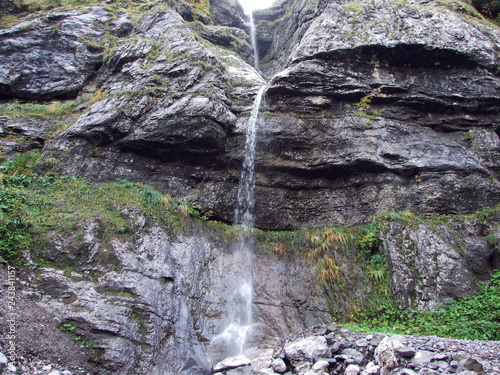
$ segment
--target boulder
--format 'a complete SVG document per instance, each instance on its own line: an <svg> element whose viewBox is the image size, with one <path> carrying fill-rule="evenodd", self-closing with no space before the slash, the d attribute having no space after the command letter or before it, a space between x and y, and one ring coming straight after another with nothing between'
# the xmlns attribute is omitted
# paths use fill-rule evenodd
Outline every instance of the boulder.
<svg viewBox="0 0 500 375"><path fill-rule="evenodd" d="M297 363L303 361L312 360L316 358L327 358L331 356L331 353L326 340L324 336L312 336L303 339L297 342L292 343L285 345L284 349L287 359L293 363Z"/></svg>
<svg viewBox="0 0 500 375"><path fill-rule="evenodd" d="M378 364L381 368L381 374L384 375L389 374L390 370L391 370L399 366L399 362L397 354L397 350L403 346L400 340L396 337L385 337L380 343L375 352L375 357Z"/></svg>
<svg viewBox="0 0 500 375"><path fill-rule="evenodd" d="M213 371L218 372L226 371L234 369L241 367L247 366L251 364L251 362L246 356L242 355L238 355L238 356L227 358L222 361L218 363L214 366Z"/></svg>

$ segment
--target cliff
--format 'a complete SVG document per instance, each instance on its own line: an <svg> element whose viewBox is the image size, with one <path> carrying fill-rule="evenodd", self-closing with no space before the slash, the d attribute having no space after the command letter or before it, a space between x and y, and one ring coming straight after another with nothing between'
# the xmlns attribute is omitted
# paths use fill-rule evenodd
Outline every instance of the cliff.
<svg viewBox="0 0 500 375"><path fill-rule="evenodd" d="M254 312L262 326L252 339L259 344L316 324L325 324L381 298L375 287L382 283L400 309L435 309L447 298L468 297L500 264L499 240L500 152L500 30L465 1L284 1L255 14L261 71L254 70L246 17L238 4L226 0L200 1L104 2L89 0L82 5L50 6L50 2L4 2L0 34L0 143L5 159L39 148L42 158L25 170L6 162L1 173L3 256L24 261L16 265L27 300L18 297L23 321L18 336L25 354L56 361L65 350L57 343L61 326L92 345L83 349L75 343L74 356L63 357L76 374L78 366L100 374L205 373L219 354L209 343L222 327L226 302L238 273L238 261L230 248L236 232L222 224L233 222L248 119L257 90L268 83L257 134L255 206L256 241L254 260ZM126 185L147 199L112 197L100 212L97 191L111 181L118 192ZM57 183L78 190L84 206L67 207L62 202L71 198L47 189ZM32 331L40 328L36 316L55 330L53 342L32 340ZM174 231L171 222L187 201L194 217ZM321 278L326 259L334 259L336 277ZM176 203L169 208L160 202L168 193ZM56 215L73 226L63 227L49 219ZM217 224L196 220L209 212ZM44 199L30 195L36 191L55 196ZM28 232L31 243L22 242ZM323 238L316 248L314 238Z"/></svg>

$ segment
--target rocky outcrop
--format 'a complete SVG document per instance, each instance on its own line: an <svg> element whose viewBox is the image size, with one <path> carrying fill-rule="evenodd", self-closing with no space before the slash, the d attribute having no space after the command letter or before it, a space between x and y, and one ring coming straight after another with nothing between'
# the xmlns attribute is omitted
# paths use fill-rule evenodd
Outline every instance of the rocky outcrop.
<svg viewBox="0 0 500 375"><path fill-rule="evenodd" d="M269 79L257 136L255 224L264 229L295 229L334 224L363 224L379 212L407 210L425 216L468 213L497 204L500 197L499 171L500 80L498 75L500 32L464 3L411 0L407 2L375 1L288 1L256 14L263 70ZM0 105L3 152L8 155L27 149L20 138L30 139L29 147L42 147L45 162L61 172L97 184L119 178L148 183L181 201L186 199L214 212L214 219L233 222L247 123L255 95L267 80L251 66L252 54L240 7L223 0L212 2L211 14L195 13L195 5L178 1L153 5L136 18L98 6L63 12L56 10L0 31L0 98L9 103ZM99 237L101 222L86 223L83 241L54 232L40 256L50 264L35 275L28 268L22 286L34 300L26 301L26 312L43 313L54 331L61 324L92 345L90 349L66 360L77 367L92 360L103 373L204 373L219 359L221 351L208 343L224 327L226 300L237 277L239 262L227 244L194 227L177 238L133 208L122 215L130 220L131 237L104 240ZM469 217L457 223L402 225L396 221L381 229L380 247L388 263L392 289L400 308L434 308L446 298L468 296L499 262L497 225ZM363 303L371 285L359 266L338 251L335 261L342 265L346 296L332 299L331 290L320 288L309 264L259 253L254 256L254 315L261 324L250 338L256 343L331 319L330 309L346 310L351 293ZM393 345L383 345L390 352L382 365L367 366L377 345L346 345L330 359L326 352L334 347L322 333L317 356L304 351L291 355L292 345L279 354L256 357L266 373L292 370L315 375L329 369L350 374L399 368L400 374L439 369L410 363ZM73 111L66 117L8 112L8 104L22 105L22 100L75 100ZM454 368L448 353L443 369ZM26 348L33 348L32 342L21 341Z"/></svg>
<svg viewBox="0 0 500 375"><path fill-rule="evenodd" d="M105 31L105 23L110 24L112 32L117 35L123 34L128 35L123 29L128 27L128 32L131 32L131 24L112 22L110 16L104 8L88 8L86 13L75 11L53 13L46 17L23 22L8 29L0 30L0 38L2 46L0 53L2 61L0 68L0 99L14 98L34 100L75 97L85 85L96 73L102 63L102 50L91 47L99 42Z"/></svg>
<svg viewBox="0 0 500 375"><path fill-rule="evenodd" d="M498 228L494 221L480 222L476 219L467 220L453 220L446 225L429 225L419 224L409 227L396 223L391 223L390 227L381 232L382 249L389 266L392 290L396 298L398 307L402 309L416 308L422 310L435 310L448 298L453 298L470 296L479 281L488 279L492 269L499 267L500 253L494 243L489 243L483 233L491 233L490 238L495 238Z"/></svg>

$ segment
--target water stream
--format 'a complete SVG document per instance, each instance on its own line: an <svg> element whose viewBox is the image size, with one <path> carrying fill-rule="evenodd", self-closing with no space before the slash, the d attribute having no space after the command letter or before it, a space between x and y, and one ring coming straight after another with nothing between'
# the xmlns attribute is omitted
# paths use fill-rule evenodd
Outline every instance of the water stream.
<svg viewBox="0 0 500 375"><path fill-rule="evenodd" d="M256 33L256 29L253 17L253 13L251 12L250 11L249 17L249 21L250 39L251 45L253 48L254 66L256 70L259 70L258 46L257 44Z"/></svg>
<svg viewBox="0 0 500 375"><path fill-rule="evenodd" d="M253 324L252 315L253 291L252 262L252 255L253 239L251 233L254 221L255 155L257 130L259 121L259 114L262 100L267 90L267 84L260 88L254 101L248 123L244 153L244 159L239 183L235 213L234 225L241 225L241 232L234 249L233 264L238 267L237 276L234 281L233 292L227 303L227 325L223 332L214 338L215 342L219 342L226 348L224 356L243 354L248 334ZM258 59L254 24L252 15L250 13L250 36L254 51L255 66L258 70Z"/></svg>

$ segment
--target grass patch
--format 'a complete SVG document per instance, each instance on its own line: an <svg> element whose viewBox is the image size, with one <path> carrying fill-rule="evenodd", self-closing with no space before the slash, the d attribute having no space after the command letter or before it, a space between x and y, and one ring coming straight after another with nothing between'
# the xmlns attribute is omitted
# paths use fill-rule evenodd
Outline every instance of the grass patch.
<svg viewBox="0 0 500 375"><path fill-rule="evenodd" d="M416 310L410 311L396 309L389 298L378 303L363 311L352 311L347 319L363 330L375 330L393 333L417 335L434 335L438 336L474 340L500 340L500 270L495 270L490 280L481 283L476 294L467 298L461 298L456 301L450 300L443 303L440 309L433 311L420 311Z"/></svg>
<svg viewBox="0 0 500 375"><path fill-rule="evenodd" d="M47 166L40 157L40 150L33 150L3 162L0 166L0 256L9 263L18 264L22 261L22 254L25 250L40 264L46 264L42 253L49 235L58 234L65 238L71 238L76 253L81 253L82 261L87 261L88 251L82 241L84 232L90 223L98 223L98 238L105 246L112 237L131 236L133 221L129 211L137 212L150 220L155 221L171 234L186 230L196 220L206 220L211 214L187 202L176 202L168 194L164 194L147 185L120 180L95 186L87 184L82 178L59 176L47 170ZM94 261L117 266L118 260L113 257L111 252L104 249L102 254L96 257ZM73 264L61 264L65 267Z"/></svg>
<svg viewBox="0 0 500 375"><path fill-rule="evenodd" d="M23 115L44 117L65 116L73 113L77 110L76 107L78 103L74 101L66 103L59 103L41 104L34 102L20 102L16 100L15 102L0 104L0 115L15 116Z"/></svg>

